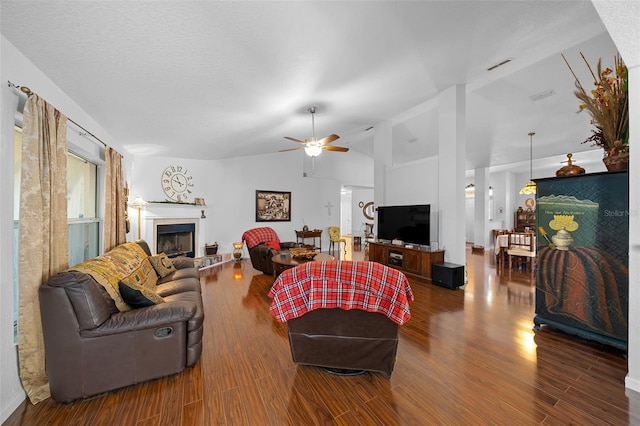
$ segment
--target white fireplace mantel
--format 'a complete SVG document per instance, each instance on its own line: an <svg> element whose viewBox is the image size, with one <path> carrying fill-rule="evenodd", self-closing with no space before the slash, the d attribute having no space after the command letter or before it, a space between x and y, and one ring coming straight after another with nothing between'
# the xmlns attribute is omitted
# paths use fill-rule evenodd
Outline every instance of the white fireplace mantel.
<svg viewBox="0 0 640 426"><path fill-rule="evenodd" d="M156 254L156 227L159 225L189 223L195 224L195 257L204 256L206 240L206 218L201 218L201 211L204 206L184 205L175 204L149 203L142 212L141 223L142 221L141 236L148 243L152 253Z"/></svg>

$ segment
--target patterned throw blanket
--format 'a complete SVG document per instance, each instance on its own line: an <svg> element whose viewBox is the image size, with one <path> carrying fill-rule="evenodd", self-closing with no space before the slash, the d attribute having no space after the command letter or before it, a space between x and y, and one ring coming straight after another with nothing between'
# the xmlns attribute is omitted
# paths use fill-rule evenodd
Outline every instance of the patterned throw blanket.
<svg viewBox="0 0 640 426"><path fill-rule="evenodd" d="M145 251L135 242L130 242L119 245L105 254L81 263L68 269L85 273L92 276L99 284L103 286L111 297L115 302L117 307L120 311L126 311L132 308L124 302L118 288L119 281L125 281L132 280L146 287L153 288L157 282L157 275L150 262Z"/></svg>
<svg viewBox="0 0 640 426"><path fill-rule="evenodd" d="M248 248L250 249L257 245L261 243L272 241L279 241L278 235L272 228L268 227L259 227L244 232L242 236L242 241L246 242Z"/></svg>
<svg viewBox="0 0 640 426"><path fill-rule="evenodd" d="M285 271L277 278L268 295L273 299L270 309L271 314L280 322L285 322L313 310L323 308L359 309L365 311L382 313L397 324L401 325L410 319L409 302L413 301L414 297L407 279L402 273L375 262L355 261L329 261L325 262L310 262Z"/></svg>

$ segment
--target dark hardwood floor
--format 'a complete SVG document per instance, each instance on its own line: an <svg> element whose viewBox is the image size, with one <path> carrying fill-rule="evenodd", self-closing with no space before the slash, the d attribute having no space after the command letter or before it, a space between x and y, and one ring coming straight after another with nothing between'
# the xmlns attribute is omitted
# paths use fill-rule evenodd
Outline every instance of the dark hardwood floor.
<svg viewBox="0 0 640 426"><path fill-rule="evenodd" d="M508 273L497 275L490 253L474 254L467 251L468 283L463 289L450 290L427 283L410 280L416 299L411 305L412 320L402 326L396 366L390 380L377 373L348 377L330 375L314 367L293 365L284 324L276 323L268 313L270 301L267 294L273 279L254 270L249 261L225 264L202 273L203 295L206 312L203 355L196 366L177 375L130 387L87 400L64 405L48 400L35 406L24 402L7 421L7 425L293 425L339 424L344 425L537 425L617 425L640 424L640 396L632 392L625 393L626 360L620 352L545 329L535 333L531 330L534 313L533 279L530 274Z"/></svg>

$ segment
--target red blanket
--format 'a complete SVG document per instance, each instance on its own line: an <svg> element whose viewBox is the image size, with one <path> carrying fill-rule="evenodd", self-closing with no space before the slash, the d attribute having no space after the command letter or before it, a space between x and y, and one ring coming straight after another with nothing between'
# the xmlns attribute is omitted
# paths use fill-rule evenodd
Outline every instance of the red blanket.
<svg viewBox="0 0 640 426"><path fill-rule="evenodd" d="M242 236L242 241L246 242L248 248L250 249L255 246L261 243L272 241L279 241L278 235L272 228L268 227L260 227L258 228L254 228L244 232Z"/></svg>
<svg viewBox="0 0 640 426"><path fill-rule="evenodd" d="M414 297L408 281L402 273L375 262L355 261L328 261L326 262L309 262L297 267L284 271L275 281L269 293L273 300L270 309L271 314L279 321L283 322L300 316L307 312L321 308L361 309L370 312L382 313L397 324L401 325L410 319L409 302L413 301Z"/></svg>

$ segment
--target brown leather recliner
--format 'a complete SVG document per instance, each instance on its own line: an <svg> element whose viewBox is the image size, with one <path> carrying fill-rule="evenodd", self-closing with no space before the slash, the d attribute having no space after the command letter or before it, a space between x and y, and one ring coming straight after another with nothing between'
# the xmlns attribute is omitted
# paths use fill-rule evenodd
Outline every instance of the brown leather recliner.
<svg viewBox="0 0 640 426"><path fill-rule="evenodd" d="M165 303L121 312L105 288L91 276L82 272L70 270L55 275L40 287L39 292L47 372L52 398L61 403L98 394L111 390L180 372L186 367L191 366L199 359L202 349L202 336L204 315L200 290L199 274L191 259L181 259L173 262L179 269L158 281L156 292L164 298ZM148 248L144 242L138 243L148 253Z"/></svg>
<svg viewBox="0 0 640 426"><path fill-rule="evenodd" d="M348 310L334 308L332 309L318 309L288 321L288 332L292 356L294 363L326 367L330 369L357 371L363 370L380 372L390 377L395 365L399 330L399 326L381 313L369 312L356 309Z"/></svg>
<svg viewBox="0 0 640 426"><path fill-rule="evenodd" d="M269 242L278 242L281 250L287 250L299 245L294 242L281 242L275 230L269 227L260 227L245 231L242 236L242 241L246 243L252 264L254 268L268 275L273 275L274 271L272 259L279 252L265 243Z"/></svg>
<svg viewBox="0 0 640 426"><path fill-rule="evenodd" d="M361 371L375 371L390 376L395 367L399 326L410 319L409 302L413 300L413 295L407 279L401 272L373 262L349 261L331 261L327 262L309 262L295 268L284 271L275 281L269 294L273 299L270 310L272 314L278 321L287 322L291 354L295 363L322 367L345 374Z"/></svg>

